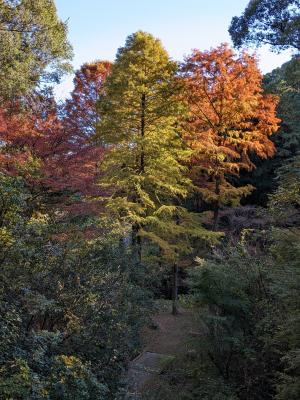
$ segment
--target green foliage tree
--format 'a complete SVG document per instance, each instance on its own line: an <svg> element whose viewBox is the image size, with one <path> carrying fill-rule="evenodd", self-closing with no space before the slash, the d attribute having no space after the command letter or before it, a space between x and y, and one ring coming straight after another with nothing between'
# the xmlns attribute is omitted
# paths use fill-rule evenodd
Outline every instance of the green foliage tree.
<svg viewBox="0 0 300 400"><path fill-rule="evenodd" d="M264 87L267 92L278 95L280 99L277 109L278 116L281 120L281 128L273 138L277 149L277 156L284 159L288 159L295 156L299 149L300 145L300 119L299 115L300 99L299 86L300 66L300 61L292 60L264 76Z"/></svg>
<svg viewBox="0 0 300 400"><path fill-rule="evenodd" d="M201 339L196 341L194 345L197 351L192 359L187 357L183 360L178 360L166 373L170 392L178 389L172 382L172 377L180 375L184 381L184 396L178 398L197 398L194 393L204 393L208 382L217 380L221 385L208 394L208 398L233 398L251 400L264 399L293 400L299 398L300 391L299 368L299 295L300 269L299 238L300 214L299 155L278 171L279 186L270 199L268 214L272 219L272 228L263 234L266 239L262 245L262 233L254 230L245 231L239 244L219 249L207 260L198 259L199 266L193 270L190 276L191 290L190 300L201 320ZM182 367L183 362L187 365L185 373Z"/></svg>
<svg viewBox="0 0 300 400"><path fill-rule="evenodd" d="M274 365L280 361L273 351L268 353L264 340L270 333L273 320L269 318L270 313L274 313L275 307L271 299L266 266L257 258L253 263L253 255L248 254L242 244L240 246L233 250L229 249L211 261L205 263L193 272L192 282L194 301L199 307L199 311L207 330L207 335L203 342L202 350L222 378L232 386L239 399L271 399L274 394L272 387L275 376Z"/></svg>
<svg viewBox="0 0 300 400"><path fill-rule="evenodd" d="M296 80L300 85L297 77L300 73L300 61L296 62L292 60L264 76L264 87L267 92L278 95L280 99L277 109L278 115L281 120L281 128L273 139L277 149L277 156L283 159L288 159L295 156L300 147L300 119L299 115L300 99L300 94L298 90L297 91Z"/></svg>
<svg viewBox="0 0 300 400"><path fill-rule="evenodd" d="M300 48L300 4L299 0L250 0L242 16L233 18L229 30L233 42L236 47L240 47L244 45L253 44L260 46L264 44L270 45L274 50L278 50L290 48L299 52Z"/></svg>
<svg viewBox="0 0 300 400"><path fill-rule="evenodd" d="M68 62L71 58L72 54L71 47L68 42L66 37L67 33L67 27L66 23L60 21L57 16L54 0L0 0L0 45L1 49L0 72L0 90L2 100L12 99L21 95L45 82L58 82L62 74L70 70L70 66Z"/></svg>
<svg viewBox="0 0 300 400"><path fill-rule="evenodd" d="M278 341L287 341L287 350L282 356L282 363L285 368L281 372L280 380L277 386L277 400L296 400L300 395L300 382L299 373L300 363L299 354L300 332L300 230L300 214L299 210L300 202L300 156L298 155L286 165L279 169L278 176L279 182L279 186L275 193L271 196L269 207L274 220L275 227L273 228L272 235L274 241L271 249L275 261L274 265L275 283L275 287L284 308L285 316L277 335Z"/></svg>
<svg viewBox="0 0 300 400"><path fill-rule="evenodd" d="M127 360L134 355L138 345L138 332L147 314L148 304L148 294L130 278L130 262L125 273L118 266L127 259L126 253L120 252L118 228L101 223L101 233L87 239L79 230L74 220L72 224L65 217L54 214L42 214L31 209L31 198L21 178L13 178L0 174L1 221L0 232L1 251L0 256L0 325L2 334L0 344L0 397L5 400L18 399L105 399L114 398Z"/></svg>
<svg viewBox="0 0 300 400"><path fill-rule="evenodd" d="M280 128L275 135L271 137L276 147L276 152L273 157L263 161L255 158L252 160L257 164L257 168L251 174L247 173L243 173L241 182L251 184L257 188L251 196L246 199L246 201L266 206L268 201L268 195L274 191L278 185L277 174L279 168L288 163L290 158L294 157L300 149L300 114L299 116L300 103L299 82L300 66L299 59L293 59L280 67L265 75L263 83L264 89L268 93L277 95L280 99L277 108L277 116L281 119Z"/></svg>

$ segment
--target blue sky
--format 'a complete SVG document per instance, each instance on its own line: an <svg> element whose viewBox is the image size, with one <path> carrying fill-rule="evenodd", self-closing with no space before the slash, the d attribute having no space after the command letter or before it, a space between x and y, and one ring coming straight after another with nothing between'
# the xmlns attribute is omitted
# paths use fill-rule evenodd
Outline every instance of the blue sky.
<svg viewBox="0 0 300 400"><path fill-rule="evenodd" d="M250 0L105 0L56 0L57 11L61 19L68 20L69 32L69 39L74 49L74 57L73 64L75 69L79 68L83 63L100 59L114 60L117 49L124 44L126 37L137 30L147 31L160 38L173 59L180 60L194 48L204 50L217 45L222 42L231 42L227 29L233 16L240 15ZM266 47L258 51L260 58L260 67L263 72L267 72L280 65L289 59L290 55L286 53L278 55L270 52ZM58 98L65 98L72 88L72 76L67 76L55 91Z"/></svg>

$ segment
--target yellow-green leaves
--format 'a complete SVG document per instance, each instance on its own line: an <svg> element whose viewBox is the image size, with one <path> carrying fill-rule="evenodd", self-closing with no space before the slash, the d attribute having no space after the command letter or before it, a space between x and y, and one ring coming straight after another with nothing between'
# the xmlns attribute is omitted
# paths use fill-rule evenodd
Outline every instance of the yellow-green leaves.
<svg viewBox="0 0 300 400"><path fill-rule="evenodd" d="M176 88L175 75L177 66L170 58L158 39L145 32L138 32L128 37L125 46L119 49L115 63L104 88L104 94L100 99L98 108L101 121L98 126L96 139L105 144L108 150L101 166L103 174L100 184L105 188L110 187L110 196L107 204L111 210L118 211L124 220L127 216L129 222L147 225L147 218L157 211L161 206L173 204L174 199L186 197L190 182L185 176L186 169L181 163L189 157L189 152L184 146L177 125L182 108Z"/></svg>

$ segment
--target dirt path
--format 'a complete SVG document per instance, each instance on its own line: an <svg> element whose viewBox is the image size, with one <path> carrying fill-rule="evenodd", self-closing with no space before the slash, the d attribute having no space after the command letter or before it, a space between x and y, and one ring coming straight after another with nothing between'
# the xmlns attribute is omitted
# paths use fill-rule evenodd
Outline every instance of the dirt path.
<svg viewBox="0 0 300 400"><path fill-rule="evenodd" d="M158 329L152 329L148 328L144 330L142 337L145 352L146 351L169 355L175 355L182 351L186 350L185 344L187 337L194 328L195 324L192 313L191 311L181 308L179 313L177 316L173 316L169 311L165 311L158 314L153 317L153 321L157 328Z"/></svg>
<svg viewBox="0 0 300 400"><path fill-rule="evenodd" d="M149 382L157 376L161 370L162 364L172 357L188 350L187 340L194 328L195 324L192 313L184 309L180 309L179 315L174 316L168 311L161 312L153 317L153 325L156 328L145 328L142 334L143 351L136 359L131 362L128 372L128 376L129 388L127 398L131 400L139 399L144 386L149 386Z"/></svg>

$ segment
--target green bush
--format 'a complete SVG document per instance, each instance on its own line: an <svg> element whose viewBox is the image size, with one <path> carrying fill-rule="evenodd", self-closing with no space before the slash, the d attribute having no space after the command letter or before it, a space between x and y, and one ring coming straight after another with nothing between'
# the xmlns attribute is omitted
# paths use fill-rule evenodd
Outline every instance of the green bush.
<svg viewBox="0 0 300 400"><path fill-rule="evenodd" d="M138 333L147 318L150 304L148 294L140 287L137 279L133 280L131 267L125 249L119 246L119 234L112 225L107 228L103 225L97 228L101 233L90 238L67 221L59 220L60 215L35 213L30 212L30 196L20 180L0 175L0 198L3 202L0 238L3 244L0 251L0 327L1 331L0 352L0 397L6 400L27 399L111 399L118 390L125 366L129 359L136 354L139 344Z"/></svg>

